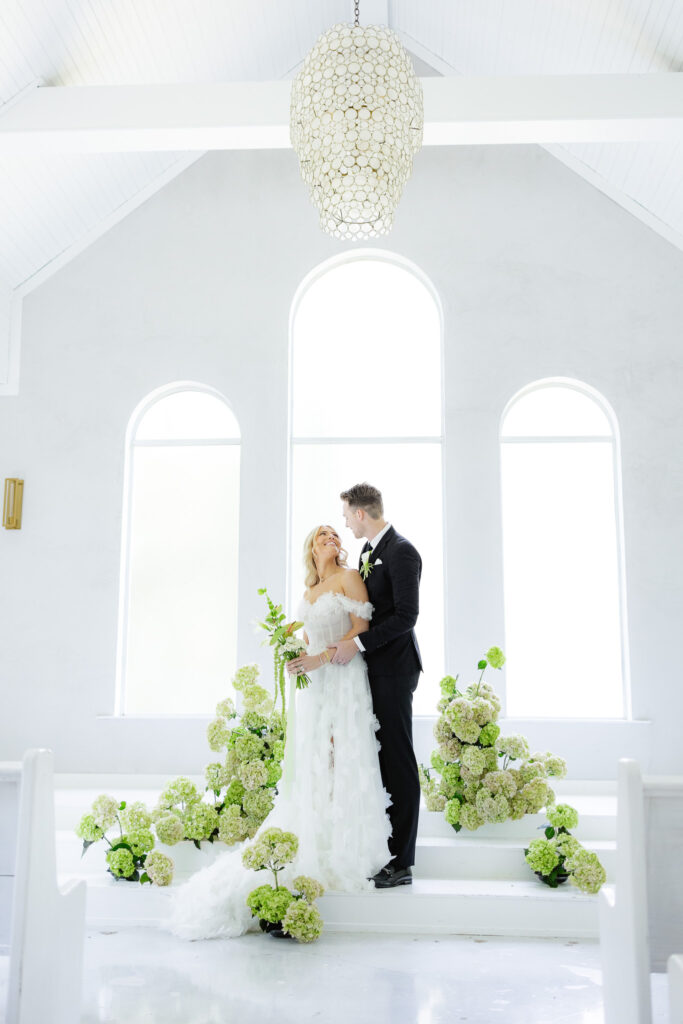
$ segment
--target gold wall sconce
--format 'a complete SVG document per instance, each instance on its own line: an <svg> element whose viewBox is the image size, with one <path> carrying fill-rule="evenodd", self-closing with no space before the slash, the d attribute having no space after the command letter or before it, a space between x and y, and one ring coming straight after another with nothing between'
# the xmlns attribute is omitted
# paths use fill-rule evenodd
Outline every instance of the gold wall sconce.
<svg viewBox="0 0 683 1024"><path fill-rule="evenodd" d="M3 526L7 529L21 529L23 493L24 480L15 478L6 478L4 484L3 521Z"/></svg>

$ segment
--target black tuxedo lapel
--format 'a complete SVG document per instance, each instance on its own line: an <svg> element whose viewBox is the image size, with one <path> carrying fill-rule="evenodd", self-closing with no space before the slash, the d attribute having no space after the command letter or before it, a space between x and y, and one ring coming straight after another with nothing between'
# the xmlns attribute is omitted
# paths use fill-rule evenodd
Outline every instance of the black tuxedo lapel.
<svg viewBox="0 0 683 1024"><path fill-rule="evenodd" d="M390 526L384 535L380 540L376 547L372 548L371 560L374 561L385 545L395 534L394 526Z"/></svg>

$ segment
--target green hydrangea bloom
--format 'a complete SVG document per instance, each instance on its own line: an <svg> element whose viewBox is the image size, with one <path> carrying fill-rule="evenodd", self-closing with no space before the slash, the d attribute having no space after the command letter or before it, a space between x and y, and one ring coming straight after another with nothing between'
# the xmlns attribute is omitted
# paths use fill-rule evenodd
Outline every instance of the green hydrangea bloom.
<svg viewBox="0 0 683 1024"><path fill-rule="evenodd" d="M510 806L510 811L509 815L512 820L520 820L526 815L527 811L526 801L525 800L521 793L517 793L509 802Z"/></svg>
<svg viewBox="0 0 683 1024"><path fill-rule="evenodd" d="M247 790L252 790L257 789L266 785L268 780L268 772L266 767L261 760L254 760L241 763L237 770L238 777L243 783Z"/></svg>
<svg viewBox="0 0 683 1024"><path fill-rule="evenodd" d="M529 756L529 748L527 739L520 735L512 735L508 736L501 736L496 743L496 749L502 754L506 755L511 759L526 760Z"/></svg>
<svg viewBox="0 0 683 1024"><path fill-rule="evenodd" d="M273 700L271 695L260 685L246 685L243 691L243 702L245 711L250 712L255 712L265 716L269 714L271 710Z"/></svg>
<svg viewBox="0 0 683 1024"><path fill-rule="evenodd" d="M527 761L520 766L519 771L522 782L526 784L536 779L546 779L545 767L541 762L535 761Z"/></svg>
<svg viewBox="0 0 683 1024"><path fill-rule="evenodd" d="M462 751L461 760L463 765L470 771L473 776L479 776L484 772L486 765L486 760L483 751L476 746L467 747Z"/></svg>
<svg viewBox="0 0 683 1024"><path fill-rule="evenodd" d="M435 750L431 752L430 762L432 767L439 772L443 771L445 764L444 759L440 753Z"/></svg>
<svg viewBox="0 0 683 1024"><path fill-rule="evenodd" d="M120 818L122 827L125 832L130 832L142 830L149 830L152 823L152 816L146 806L143 802L138 801L128 805L124 809L120 814Z"/></svg>
<svg viewBox="0 0 683 1024"><path fill-rule="evenodd" d="M247 820L241 813L240 805L232 804L225 807L223 811L219 814L218 825L219 829L218 836L219 840L229 845L233 845L246 839L249 833L249 826Z"/></svg>
<svg viewBox="0 0 683 1024"><path fill-rule="evenodd" d="M280 762L283 760L284 755L285 745L283 740L276 740L272 747L271 747L273 759Z"/></svg>
<svg viewBox="0 0 683 1024"><path fill-rule="evenodd" d="M135 862L132 853L127 849L121 848L114 850L108 850L106 856L107 863L111 871L116 877L128 878L135 873Z"/></svg>
<svg viewBox="0 0 683 1024"><path fill-rule="evenodd" d="M578 813L574 808L567 804L557 804L547 809L547 815L549 823L555 828L562 828L571 829L577 827L579 818Z"/></svg>
<svg viewBox="0 0 683 1024"><path fill-rule="evenodd" d="M221 718L230 719L236 717L236 711L234 703L231 698L227 697L219 702L216 707L216 715Z"/></svg>
<svg viewBox="0 0 683 1024"><path fill-rule="evenodd" d="M435 739L440 745L452 739L453 737L453 732L443 713L435 723L433 729L433 734Z"/></svg>
<svg viewBox="0 0 683 1024"><path fill-rule="evenodd" d="M229 783L229 775L224 765L218 762L214 762L206 765L204 773L206 781L207 788L218 792Z"/></svg>
<svg viewBox="0 0 683 1024"><path fill-rule="evenodd" d="M473 699L477 697L482 697L492 704L496 717L500 714L501 708L501 702L493 687L487 683L483 682L473 683L469 685L466 691L466 695L469 699Z"/></svg>
<svg viewBox="0 0 683 1024"><path fill-rule="evenodd" d="M237 670L233 678L232 683L233 688L238 691L244 690L245 686L249 686L255 684L259 676L260 671L257 664L250 664L241 667Z"/></svg>
<svg viewBox="0 0 683 1024"><path fill-rule="evenodd" d="M446 822L452 826L458 825L460 822L460 812L461 806L459 801L455 799L451 799L445 804L444 815Z"/></svg>
<svg viewBox="0 0 683 1024"><path fill-rule="evenodd" d="M110 796L103 794L96 798L92 805L92 816L96 824L105 832L116 822L120 803Z"/></svg>
<svg viewBox="0 0 683 1024"><path fill-rule="evenodd" d="M526 804L527 812L531 814L537 813L551 801L552 791L543 778L534 778L524 786L520 792L524 799Z"/></svg>
<svg viewBox="0 0 683 1024"><path fill-rule="evenodd" d="M453 736L450 739L440 744L439 749L439 754L447 764L456 762L460 759L462 751L462 745L458 739Z"/></svg>
<svg viewBox="0 0 683 1024"><path fill-rule="evenodd" d="M507 798L511 798L517 793L517 787L515 781L508 771L502 770L490 771L482 778L482 785L494 795L501 794Z"/></svg>
<svg viewBox="0 0 683 1024"><path fill-rule="evenodd" d="M457 687L457 680L453 677L447 674L439 683L441 692L444 697L452 698L456 695Z"/></svg>
<svg viewBox="0 0 683 1024"><path fill-rule="evenodd" d="M466 803L460 806L460 824L469 831L475 831L484 823L476 808L472 803Z"/></svg>
<svg viewBox="0 0 683 1024"><path fill-rule="evenodd" d="M486 788L482 787L477 793L476 802L476 807L477 811L484 822L497 823L501 823L507 820L509 816L510 808L508 800L501 794L493 796Z"/></svg>
<svg viewBox="0 0 683 1024"><path fill-rule="evenodd" d="M474 720L478 725L482 727L493 722L495 715L495 711L493 705L485 698L479 695L472 702L472 708Z"/></svg>
<svg viewBox="0 0 683 1024"><path fill-rule="evenodd" d="M173 814L165 814L156 821L155 826L158 840L166 845L174 845L185 838L184 824L178 816Z"/></svg>
<svg viewBox="0 0 683 1024"><path fill-rule="evenodd" d="M568 833L563 833L556 836L554 840L556 846L560 854L566 858L570 858L576 851L582 848L580 843L575 837Z"/></svg>
<svg viewBox="0 0 683 1024"><path fill-rule="evenodd" d="M552 871L559 863L560 858L555 843L551 840L538 838L530 842L525 858L532 870L537 871L544 875L549 875Z"/></svg>
<svg viewBox="0 0 683 1024"><path fill-rule="evenodd" d="M153 851L147 855L144 864L144 868L153 883L158 886L165 886L170 884L173 878L174 864L173 860L165 854L160 851Z"/></svg>
<svg viewBox="0 0 683 1024"><path fill-rule="evenodd" d="M260 734L267 726L267 717L256 712L245 711L242 716L241 721L243 726L253 732L257 732Z"/></svg>
<svg viewBox="0 0 683 1024"><path fill-rule="evenodd" d="M276 761L270 760L265 762L267 770L267 786L272 787L276 786L282 775L282 765Z"/></svg>
<svg viewBox="0 0 683 1024"><path fill-rule="evenodd" d="M576 886L582 891L591 894L596 894L606 881L606 874L605 870L596 854L581 847L572 854L565 862L565 867L570 873L570 882Z"/></svg>
<svg viewBox="0 0 683 1024"><path fill-rule="evenodd" d="M216 718L209 722L206 732L208 744L211 750L218 752L228 745L230 731L224 719L220 718Z"/></svg>
<svg viewBox="0 0 683 1024"><path fill-rule="evenodd" d="M235 748L237 755L241 761L253 761L261 758L264 751L264 745L262 740L254 734L249 732L245 735L240 736L235 743Z"/></svg>
<svg viewBox="0 0 683 1024"><path fill-rule="evenodd" d="M491 667L495 669L501 669L506 660L502 650L499 647L495 646L489 649L486 655L486 659Z"/></svg>
<svg viewBox="0 0 683 1024"><path fill-rule="evenodd" d="M500 733L500 728L495 722L489 721L482 729L479 736L479 741L483 746L490 747L494 745Z"/></svg>
<svg viewBox="0 0 683 1024"><path fill-rule="evenodd" d="M200 802L192 806L185 819L185 834L188 839L200 841L209 837L218 826L218 813L213 806Z"/></svg>
<svg viewBox="0 0 683 1024"><path fill-rule="evenodd" d="M323 925L322 918L317 908L304 900L296 900L290 903L282 920L283 928L298 941L302 943L309 943L318 939L322 933Z"/></svg>
<svg viewBox="0 0 683 1024"><path fill-rule="evenodd" d="M96 822L93 814L84 814L81 819L75 831L77 836L87 842L96 842L104 836L104 831Z"/></svg>
<svg viewBox="0 0 683 1024"><path fill-rule="evenodd" d="M453 731L456 735L463 743L474 744L478 742L480 736L481 730L480 726L475 721L465 721L455 726Z"/></svg>
<svg viewBox="0 0 683 1024"><path fill-rule="evenodd" d="M152 850L155 844L154 836L149 829L137 829L127 833L122 839L128 843L136 857L142 856Z"/></svg>
<svg viewBox="0 0 683 1024"><path fill-rule="evenodd" d="M271 828L265 830L254 843L243 852L242 859L244 866L253 870L269 869L273 871L278 871L286 864L292 861L296 855L298 848L298 840L295 834L276 828Z"/></svg>
<svg viewBox="0 0 683 1024"><path fill-rule="evenodd" d="M243 800L243 805L245 813L249 816L259 820L259 824L263 822L273 808L274 798L271 790L267 789L261 789L245 792Z"/></svg>
<svg viewBox="0 0 683 1024"><path fill-rule="evenodd" d="M440 812L444 810L447 802L447 798L445 794L436 791L425 794L425 805L427 810L431 812Z"/></svg>
<svg viewBox="0 0 683 1024"><path fill-rule="evenodd" d="M226 790L224 801L225 805L235 804L240 806L246 791L243 783L238 779L233 779L230 783Z"/></svg>
<svg viewBox="0 0 683 1024"><path fill-rule="evenodd" d="M294 898L291 892L285 887L274 888L270 885L264 885L252 891L247 898L247 904L254 915L271 923L277 923L281 922L288 907Z"/></svg>
<svg viewBox="0 0 683 1024"><path fill-rule="evenodd" d="M160 806L166 808L172 808L175 806L179 806L187 808L201 800L201 796L193 782L188 777L180 776L170 782L163 791L160 797L159 802Z"/></svg>
<svg viewBox="0 0 683 1024"><path fill-rule="evenodd" d="M294 878L292 885L295 891L299 893L307 902L312 903L324 894L324 888L320 882L308 876L298 876Z"/></svg>

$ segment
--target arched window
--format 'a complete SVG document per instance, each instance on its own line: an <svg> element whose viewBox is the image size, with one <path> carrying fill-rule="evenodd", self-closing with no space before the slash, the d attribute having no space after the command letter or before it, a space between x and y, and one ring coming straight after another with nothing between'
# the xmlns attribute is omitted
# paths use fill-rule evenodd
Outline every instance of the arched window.
<svg viewBox="0 0 683 1024"><path fill-rule="evenodd" d="M417 269L393 256L372 251L333 261L318 268L300 287L292 309L291 406L291 537L290 598L294 612L303 593L302 543L312 526L326 521L337 528L350 555L349 564L356 567L361 545L342 524L340 492L358 482L369 481L383 492L386 518L419 549L423 562L420 617L416 628L426 670L416 694L414 705L417 714L434 714L444 659L444 589L443 574L441 312L433 289Z"/></svg>
<svg viewBox="0 0 683 1024"><path fill-rule="evenodd" d="M134 413L128 431L119 639L118 712L126 714L211 714L236 666L240 437L238 422L224 399L212 390L195 385L175 385L149 396Z"/></svg>
<svg viewBox="0 0 683 1024"><path fill-rule="evenodd" d="M502 419L501 443L506 641L507 715L515 716L623 718L627 713L626 678L625 608L623 599L618 448L614 416L604 400L592 389L571 380L538 381L513 398Z"/></svg>

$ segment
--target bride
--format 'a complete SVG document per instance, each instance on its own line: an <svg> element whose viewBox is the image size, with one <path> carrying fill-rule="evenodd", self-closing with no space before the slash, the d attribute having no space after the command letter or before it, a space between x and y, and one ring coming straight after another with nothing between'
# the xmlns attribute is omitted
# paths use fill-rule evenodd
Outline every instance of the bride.
<svg viewBox="0 0 683 1024"><path fill-rule="evenodd" d="M296 617L304 623L307 652L288 663L291 680L284 770L274 808L260 829L277 826L297 834L300 846L294 863L282 872L285 884L299 873L314 877L328 889L350 892L373 888L369 881L391 858L387 842L391 831L386 809L390 799L382 786L378 757L377 728L364 660L356 657L345 666L330 664L327 646L366 632L373 609L359 573L347 567L347 555L334 528L325 525L314 528L305 540L306 591ZM174 892L170 929L183 938L235 937L256 924L245 902L249 892L263 882L260 876L242 865L240 848L225 853ZM305 690L294 689L295 674L304 672L312 679Z"/></svg>

